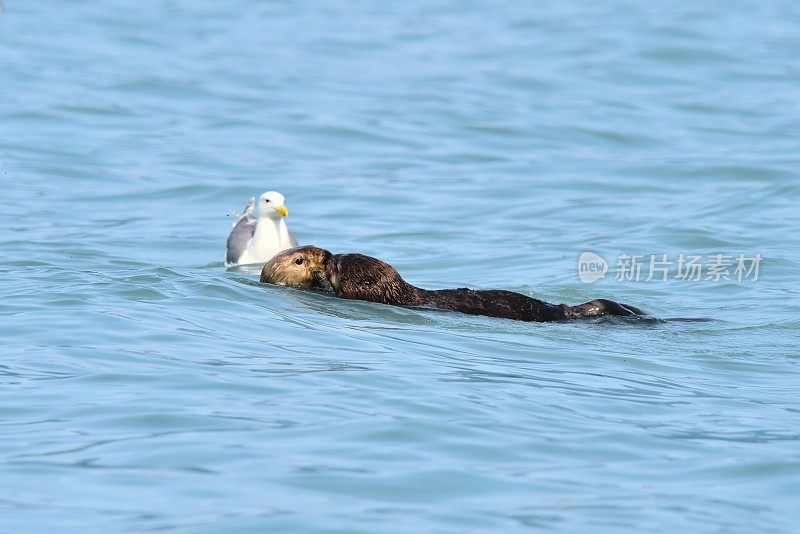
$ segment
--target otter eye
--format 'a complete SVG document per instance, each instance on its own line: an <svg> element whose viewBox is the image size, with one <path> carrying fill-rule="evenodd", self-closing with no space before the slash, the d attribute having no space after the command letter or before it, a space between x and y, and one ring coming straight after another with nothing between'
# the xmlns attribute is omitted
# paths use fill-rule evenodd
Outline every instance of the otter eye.
<svg viewBox="0 0 800 534"><path fill-rule="evenodd" d="M302 265L304 263L304 259L302 258L298 258L294 260L294 263L298 265Z"/></svg>

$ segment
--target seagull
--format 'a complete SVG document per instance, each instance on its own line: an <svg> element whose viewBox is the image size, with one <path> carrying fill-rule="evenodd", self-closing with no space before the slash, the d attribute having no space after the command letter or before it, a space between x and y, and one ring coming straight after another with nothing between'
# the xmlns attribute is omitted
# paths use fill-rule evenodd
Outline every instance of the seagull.
<svg viewBox="0 0 800 534"><path fill-rule="evenodd" d="M297 246L297 241L290 233L284 219L288 214L288 210L285 205L285 196L273 190L262 194L256 203L255 197L250 199L244 211L235 224L227 240L225 267L258 263L266 263L275 255L283 250ZM254 211L258 212L258 218L253 216Z"/></svg>

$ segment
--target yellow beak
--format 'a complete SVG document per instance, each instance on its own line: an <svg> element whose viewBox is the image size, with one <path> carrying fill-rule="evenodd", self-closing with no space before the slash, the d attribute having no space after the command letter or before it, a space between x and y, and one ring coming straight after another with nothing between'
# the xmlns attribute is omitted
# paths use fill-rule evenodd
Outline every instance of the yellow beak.
<svg viewBox="0 0 800 534"><path fill-rule="evenodd" d="M280 214L285 217L288 216L289 213L287 207L283 206L281 206L273 209Z"/></svg>

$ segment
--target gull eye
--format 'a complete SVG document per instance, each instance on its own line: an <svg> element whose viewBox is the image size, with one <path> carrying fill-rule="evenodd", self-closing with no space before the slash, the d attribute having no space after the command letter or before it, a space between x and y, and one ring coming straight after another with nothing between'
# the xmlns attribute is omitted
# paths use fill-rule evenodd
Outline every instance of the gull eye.
<svg viewBox="0 0 800 534"><path fill-rule="evenodd" d="M268 199L264 199L265 204L266 203L268 203L271 201Z"/></svg>
<svg viewBox="0 0 800 534"><path fill-rule="evenodd" d="M302 258L298 258L294 260L294 263L297 265L302 265L304 263L304 259Z"/></svg>

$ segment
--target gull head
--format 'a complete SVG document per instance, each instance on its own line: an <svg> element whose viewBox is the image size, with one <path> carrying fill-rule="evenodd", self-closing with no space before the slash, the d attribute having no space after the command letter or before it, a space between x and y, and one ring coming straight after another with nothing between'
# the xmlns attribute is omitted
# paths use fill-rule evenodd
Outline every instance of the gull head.
<svg viewBox="0 0 800 534"><path fill-rule="evenodd" d="M268 191L259 196L258 207L257 205L259 217L268 217L274 219L279 219L288 216L288 210L285 205L285 197L280 193L273 191Z"/></svg>

